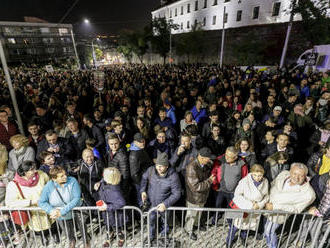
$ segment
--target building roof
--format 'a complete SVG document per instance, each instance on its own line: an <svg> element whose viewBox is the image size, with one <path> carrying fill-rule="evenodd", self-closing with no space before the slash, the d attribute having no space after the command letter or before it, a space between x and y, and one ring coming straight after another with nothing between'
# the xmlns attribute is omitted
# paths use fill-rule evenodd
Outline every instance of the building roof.
<svg viewBox="0 0 330 248"><path fill-rule="evenodd" d="M39 27L59 27L68 28L72 28L72 24L53 23L39 23L21 22L14 22L0 21L0 26L22 26Z"/></svg>

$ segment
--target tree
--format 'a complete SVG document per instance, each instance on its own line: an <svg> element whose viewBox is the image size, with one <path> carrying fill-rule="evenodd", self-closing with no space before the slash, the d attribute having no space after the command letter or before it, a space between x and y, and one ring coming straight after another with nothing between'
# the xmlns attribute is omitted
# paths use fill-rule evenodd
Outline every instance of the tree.
<svg viewBox="0 0 330 248"><path fill-rule="evenodd" d="M95 48L95 56L97 61L104 59L103 58L103 53L101 49L97 48Z"/></svg>
<svg viewBox="0 0 330 248"><path fill-rule="evenodd" d="M143 64L143 57L145 54L148 48L148 34L144 31L137 31L133 32L127 33L124 35L124 39L126 40L127 45L131 47L132 51L139 59L142 64Z"/></svg>
<svg viewBox="0 0 330 248"><path fill-rule="evenodd" d="M203 30L198 24L192 26L192 30L190 32L184 33L178 36L176 47L176 51L179 56L186 55L188 60L187 62L190 63L190 57L193 56L197 62L198 61L199 61L203 55L204 49Z"/></svg>
<svg viewBox="0 0 330 248"><path fill-rule="evenodd" d="M166 18L157 18L153 19L151 24L149 27L149 32L153 34L150 38L153 50L154 51L160 55L163 59L163 63L165 64L167 55L169 53L170 49L170 41L171 29L175 29L178 25L173 23L172 21L167 21Z"/></svg>
<svg viewBox="0 0 330 248"><path fill-rule="evenodd" d="M121 45L117 47L117 51L123 55L130 64L133 56L133 53L132 48L128 45Z"/></svg>
<svg viewBox="0 0 330 248"><path fill-rule="evenodd" d="M303 31L307 40L313 45L326 44L330 43L330 19L327 15L327 11L329 10L329 0L320 0L316 1L312 0L302 0L298 1L296 0L292 0L293 4L293 14L300 14L302 18Z"/></svg>

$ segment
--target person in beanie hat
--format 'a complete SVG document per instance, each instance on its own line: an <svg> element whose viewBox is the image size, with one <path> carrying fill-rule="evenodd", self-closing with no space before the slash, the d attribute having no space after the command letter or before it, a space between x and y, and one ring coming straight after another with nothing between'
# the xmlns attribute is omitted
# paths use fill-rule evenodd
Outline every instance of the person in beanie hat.
<svg viewBox="0 0 330 248"><path fill-rule="evenodd" d="M143 202L149 200L152 208L156 207L158 209L151 213L150 218L150 242L154 244L155 238L155 234L157 217L161 217L161 236L166 237L169 230L169 226L164 224L169 222L165 220L165 210L170 207L174 205L179 199L181 195L181 186L178 174L177 173L174 168L169 168L168 154L164 153L159 153L156 160L156 165L148 168L148 170L143 174L141 184L141 197ZM169 213L166 216L169 220Z"/></svg>

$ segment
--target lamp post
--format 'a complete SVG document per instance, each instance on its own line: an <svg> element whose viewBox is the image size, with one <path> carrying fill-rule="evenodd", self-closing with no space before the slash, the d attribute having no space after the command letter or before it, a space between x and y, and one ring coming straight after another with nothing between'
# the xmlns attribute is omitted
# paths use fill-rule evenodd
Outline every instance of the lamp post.
<svg viewBox="0 0 330 248"><path fill-rule="evenodd" d="M99 41L101 40L98 38L95 39L94 37L92 40L92 49L93 63L95 68L97 68L96 57L94 46L94 40Z"/></svg>

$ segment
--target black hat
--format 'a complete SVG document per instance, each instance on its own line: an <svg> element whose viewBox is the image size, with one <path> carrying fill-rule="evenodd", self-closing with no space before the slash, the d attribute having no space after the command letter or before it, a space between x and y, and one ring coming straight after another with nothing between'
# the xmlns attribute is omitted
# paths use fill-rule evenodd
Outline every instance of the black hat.
<svg viewBox="0 0 330 248"><path fill-rule="evenodd" d="M133 141L141 142L146 139L144 137L141 133L137 133L135 134L133 139L135 140Z"/></svg>
<svg viewBox="0 0 330 248"><path fill-rule="evenodd" d="M209 149L211 148L205 147L201 148L199 151L199 155L203 157L207 157L213 160L217 157L213 154L212 155L212 151Z"/></svg>
<svg viewBox="0 0 330 248"><path fill-rule="evenodd" d="M159 165L165 166L169 166L168 156L167 153L163 152L165 153L158 153L157 155L156 164Z"/></svg>

